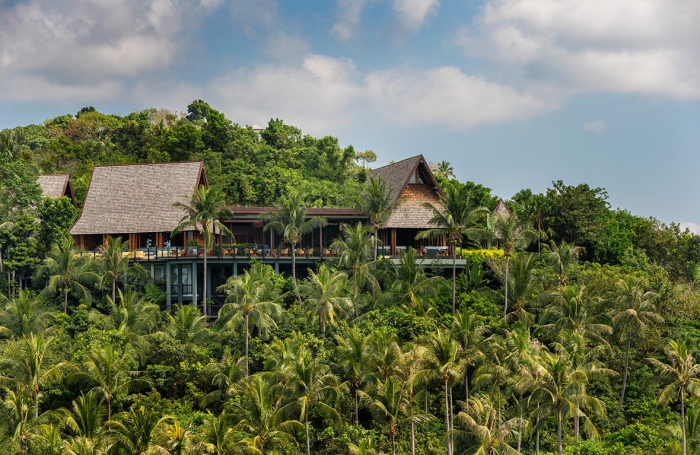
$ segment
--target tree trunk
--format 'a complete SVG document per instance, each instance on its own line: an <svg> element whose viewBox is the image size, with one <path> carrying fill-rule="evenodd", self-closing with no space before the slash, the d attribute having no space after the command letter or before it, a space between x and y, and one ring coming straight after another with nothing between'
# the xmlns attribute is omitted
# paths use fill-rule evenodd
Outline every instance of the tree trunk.
<svg viewBox="0 0 700 455"><path fill-rule="evenodd" d="M450 432L449 437L451 446L453 451L454 451L454 434L453 436L454 430L454 414L453 395L453 391L451 386L449 390L450 402Z"/></svg>
<svg viewBox="0 0 700 455"><path fill-rule="evenodd" d="M325 334L325 312L322 310L319 314L319 321L321 334Z"/></svg>
<svg viewBox="0 0 700 455"><path fill-rule="evenodd" d="M428 411L428 385L427 380L424 385L424 412L427 413Z"/></svg>
<svg viewBox="0 0 700 455"><path fill-rule="evenodd" d="M563 454L562 435L562 413L561 408L558 408L557 413L557 434L558 450L558 454L561 455Z"/></svg>
<svg viewBox="0 0 700 455"><path fill-rule="evenodd" d="M506 257L505 270L504 284L505 288L504 297L504 320L506 316L507 315L508 303L508 289L509 267L509 259L510 258Z"/></svg>
<svg viewBox="0 0 700 455"><path fill-rule="evenodd" d="M67 314L68 296L68 294L69 290L67 286L66 287L64 290L64 314Z"/></svg>
<svg viewBox="0 0 700 455"><path fill-rule="evenodd" d="M536 451L536 455L539 455L540 453L540 431L541 430L537 429L536 434L536 445L535 449Z"/></svg>
<svg viewBox="0 0 700 455"><path fill-rule="evenodd" d="M465 383L465 402L468 402L469 396L469 382L468 369L468 365L465 365L465 371L464 375Z"/></svg>
<svg viewBox="0 0 700 455"><path fill-rule="evenodd" d="M574 416L574 436L576 440L578 440L580 436L580 419L578 405L576 407L576 413Z"/></svg>
<svg viewBox="0 0 700 455"><path fill-rule="evenodd" d="M307 407L305 411L305 425L306 441L307 455L311 455L310 448L310 438L309 434L308 417L308 404Z"/></svg>
<svg viewBox="0 0 700 455"><path fill-rule="evenodd" d="M631 333L629 333L626 342L626 352L624 369L623 378L622 388L620 397L617 409L618 412L620 412L624 401L624 399L628 374L629 356L631 344Z"/></svg>
<svg viewBox="0 0 700 455"><path fill-rule="evenodd" d="M446 379L444 382L445 404L446 433L446 438L448 453L448 455L452 455L452 448L450 439L449 435L450 429L450 418L449 403L448 386L448 382Z"/></svg>
<svg viewBox="0 0 700 455"><path fill-rule="evenodd" d="M395 430L392 429L391 432L392 450L392 455L396 455L396 451L395 434Z"/></svg>
<svg viewBox="0 0 700 455"><path fill-rule="evenodd" d="M38 390L34 392L35 410L35 419L38 419L39 413L39 392Z"/></svg>
<svg viewBox="0 0 700 455"><path fill-rule="evenodd" d="M452 316L454 316L456 312L456 245L454 245L452 270L453 274L452 287Z"/></svg>
<svg viewBox="0 0 700 455"><path fill-rule="evenodd" d="M204 247L203 264L203 291L202 296L203 314L208 317L207 304L207 246L205 241ZM197 277L194 278L195 287L197 284Z"/></svg>
<svg viewBox="0 0 700 455"><path fill-rule="evenodd" d="M355 420L355 425L359 425L359 387L360 386L356 385L354 386L355 390L354 392L355 410L354 414Z"/></svg>
<svg viewBox="0 0 700 455"><path fill-rule="evenodd" d="M116 281L117 279L115 275L112 280L112 300L116 305Z"/></svg>
<svg viewBox="0 0 700 455"><path fill-rule="evenodd" d="M685 413L685 407L684 403L685 399L685 391L683 387L680 394L681 402L681 418L682 440L682 451L683 455L687 454L686 430Z"/></svg>
<svg viewBox="0 0 700 455"><path fill-rule="evenodd" d="M246 332L245 347L246 369L246 377L248 377L249 373L249 315L246 311L245 318Z"/></svg>
<svg viewBox="0 0 700 455"><path fill-rule="evenodd" d="M299 303L302 304L302 300L298 289L296 275L296 263L295 242L291 244L292 246L292 272L294 288L298 299Z"/></svg>
<svg viewBox="0 0 700 455"><path fill-rule="evenodd" d="M522 429L523 413L522 404L523 398L522 393L520 393L519 398L519 418L520 420L518 424L518 431L517 450L519 454L521 452L522 434Z"/></svg>
<svg viewBox="0 0 700 455"><path fill-rule="evenodd" d="M411 455L415 455L415 434L413 414L413 389L411 386L410 391L410 400L409 404L410 416L410 422L411 442Z"/></svg>
<svg viewBox="0 0 700 455"><path fill-rule="evenodd" d="M375 262L377 259L377 254L378 238L377 240L378 230L376 226L374 228L374 232L373 251L373 256Z"/></svg>

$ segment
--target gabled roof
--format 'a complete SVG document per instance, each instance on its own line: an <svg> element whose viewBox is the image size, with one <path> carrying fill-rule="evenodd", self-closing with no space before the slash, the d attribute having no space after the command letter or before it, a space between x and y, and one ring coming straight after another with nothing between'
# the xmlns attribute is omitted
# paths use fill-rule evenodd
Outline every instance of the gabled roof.
<svg viewBox="0 0 700 455"><path fill-rule="evenodd" d="M436 179L427 163L422 155L417 155L370 171L370 175L375 178L379 177L385 182L387 187L391 190L391 195L393 200L398 199L408 184L411 178L420 165L422 169L423 173L429 181L425 183L434 187L442 195L442 191Z"/></svg>
<svg viewBox="0 0 700 455"><path fill-rule="evenodd" d="M185 163L172 163L106 166L98 166L94 168L81 215L71 230L71 234L76 235L169 232L175 228L185 213L181 209L173 207L174 202L187 202L186 197L192 195L196 186L208 183L202 162L187 162Z"/></svg>
<svg viewBox="0 0 700 455"><path fill-rule="evenodd" d="M438 197L444 194L426 161L421 154L413 157L369 171L372 177L381 178L386 184L391 193L392 200L396 200L403 196L406 198L391 215L386 224L386 228L411 228L424 229L434 227L429 222L433 215L432 209L422 206L426 201L439 209L443 208ZM418 169L423 179L423 184L417 185L409 183Z"/></svg>
<svg viewBox="0 0 700 455"><path fill-rule="evenodd" d="M55 199L64 196L68 197L75 204L70 178L69 174L58 174L56 175L42 175L37 178L37 182L40 186L44 197L50 197Z"/></svg>
<svg viewBox="0 0 700 455"><path fill-rule="evenodd" d="M492 216L498 216L506 218L510 216L511 215L511 211L510 210L505 204L502 198L499 198L499 200L496 205L492 213Z"/></svg>

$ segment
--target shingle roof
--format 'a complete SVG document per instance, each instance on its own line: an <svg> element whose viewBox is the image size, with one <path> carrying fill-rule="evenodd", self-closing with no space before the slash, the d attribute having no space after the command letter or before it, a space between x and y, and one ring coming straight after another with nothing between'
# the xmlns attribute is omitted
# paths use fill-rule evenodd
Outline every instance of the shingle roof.
<svg viewBox="0 0 700 455"><path fill-rule="evenodd" d="M422 155L411 157L370 171L370 175L375 178L380 177L386 184L387 188L391 190L392 201L399 198L405 186L413 171L423 159Z"/></svg>
<svg viewBox="0 0 700 455"><path fill-rule="evenodd" d="M69 183L69 174L59 174L55 175L42 175L37 178L37 182L40 186L44 197L59 198L65 194Z"/></svg>
<svg viewBox="0 0 700 455"><path fill-rule="evenodd" d="M186 202L186 197L192 194L196 185L207 181L202 162L188 162L186 163L173 163L109 166L99 166L94 168L92 176L81 215L70 231L74 235L169 232L173 230L184 215L182 210L172 206L177 201Z"/></svg>

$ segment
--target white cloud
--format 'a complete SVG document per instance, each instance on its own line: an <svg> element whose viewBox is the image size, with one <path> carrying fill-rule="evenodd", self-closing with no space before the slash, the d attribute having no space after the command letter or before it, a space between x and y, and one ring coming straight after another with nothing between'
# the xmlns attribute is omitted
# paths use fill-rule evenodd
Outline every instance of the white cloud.
<svg viewBox="0 0 700 455"><path fill-rule="evenodd" d="M516 76L519 84L544 84L572 94L585 91L607 91L621 93L637 93L673 97L681 99L700 99L700 19L700 2L693 0L617 0L613 2L606 0L488 0L482 12L471 25L462 29L454 40L469 54L486 58L506 67Z"/></svg>
<svg viewBox="0 0 700 455"><path fill-rule="evenodd" d="M406 28L410 30L417 30L422 26L429 15L434 14L440 4L439 0L393 0L393 8L400 23Z"/></svg>
<svg viewBox="0 0 700 455"><path fill-rule="evenodd" d="M366 0L338 0L338 5L337 20L332 28L333 33L342 41L347 41L356 35L357 31L361 24L361 14L366 4Z"/></svg>
<svg viewBox="0 0 700 455"><path fill-rule="evenodd" d="M600 135L604 134L607 130L608 126L606 122L602 120L597 120L589 122L583 124L582 129L584 132L596 134Z"/></svg>
<svg viewBox="0 0 700 455"><path fill-rule="evenodd" d="M683 223L679 223L681 230L689 229L692 233L700 235L700 224L692 222L681 222Z"/></svg>

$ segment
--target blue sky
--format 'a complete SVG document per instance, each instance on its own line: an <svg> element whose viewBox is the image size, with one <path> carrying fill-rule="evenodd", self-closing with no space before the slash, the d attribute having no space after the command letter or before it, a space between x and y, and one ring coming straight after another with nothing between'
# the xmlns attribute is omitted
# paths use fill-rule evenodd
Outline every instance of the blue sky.
<svg viewBox="0 0 700 455"><path fill-rule="evenodd" d="M122 114L153 106L182 112L193 99L204 99L239 124L263 124L276 116L312 135L332 135L360 150L372 149L380 156L377 165L421 153L430 161L449 160L461 180L471 180L490 186L497 195L508 198L523 187L543 192L554 179L570 184L586 183L608 189L611 204L641 215L682 223L700 233L700 59L700 3L696 0L452 0L330 0L326 1L222 0L33 0L0 2L0 129L34 123L90 105L104 112Z"/></svg>

